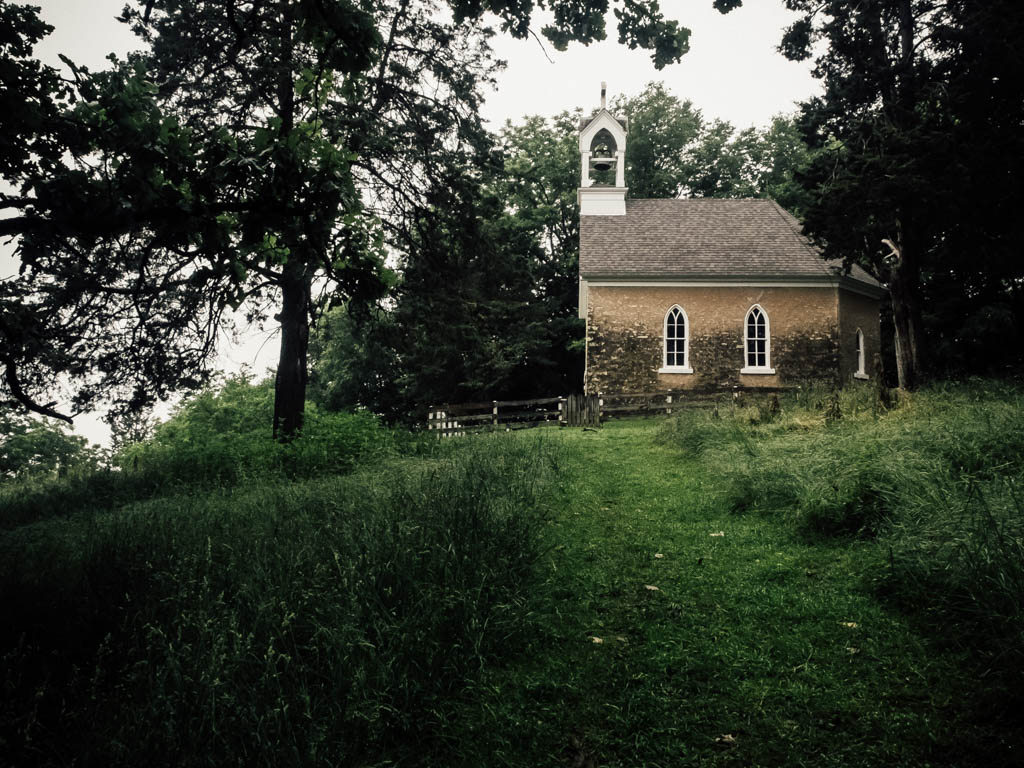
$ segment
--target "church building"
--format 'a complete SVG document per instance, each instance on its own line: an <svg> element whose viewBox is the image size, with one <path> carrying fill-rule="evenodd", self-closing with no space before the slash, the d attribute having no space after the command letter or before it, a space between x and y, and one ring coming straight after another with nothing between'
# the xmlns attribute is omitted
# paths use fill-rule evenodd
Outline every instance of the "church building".
<svg viewBox="0 0 1024 768"><path fill-rule="evenodd" d="M880 353L879 308L886 289L858 266L848 272L826 261L802 233L799 222L775 202L767 199L629 199L624 172L628 124L606 109L604 83L600 109L581 122L579 138L582 166L580 190L580 317L586 320L585 390L588 394L695 389L783 387L814 379L843 383L875 376L874 357Z"/></svg>

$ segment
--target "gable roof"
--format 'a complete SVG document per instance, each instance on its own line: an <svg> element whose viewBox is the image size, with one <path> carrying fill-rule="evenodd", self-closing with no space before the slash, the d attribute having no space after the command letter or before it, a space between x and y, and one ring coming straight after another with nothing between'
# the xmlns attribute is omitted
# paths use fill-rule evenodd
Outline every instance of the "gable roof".
<svg viewBox="0 0 1024 768"><path fill-rule="evenodd" d="M814 282L842 280L844 284L854 283L881 295L883 286L857 265L845 277L840 265L822 260L819 252L802 233L800 223L774 201L758 199L701 199L627 199L625 216L581 216L580 245L580 275L586 279L641 279L648 280L689 279L697 281L724 280L730 281L751 280Z"/></svg>
<svg viewBox="0 0 1024 768"><path fill-rule="evenodd" d="M590 115L583 118L580 121L578 130L581 133L603 113L607 113L610 118L618 123L624 130L628 130L628 118L616 116L606 108L602 108L593 111Z"/></svg>

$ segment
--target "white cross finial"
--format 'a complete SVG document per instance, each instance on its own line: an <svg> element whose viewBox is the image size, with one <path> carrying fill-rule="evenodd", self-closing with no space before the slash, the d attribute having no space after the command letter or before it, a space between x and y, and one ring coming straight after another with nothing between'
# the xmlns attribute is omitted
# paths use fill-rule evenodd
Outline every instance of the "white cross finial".
<svg viewBox="0 0 1024 768"><path fill-rule="evenodd" d="M601 82L601 109L606 109L606 82Z"/></svg>

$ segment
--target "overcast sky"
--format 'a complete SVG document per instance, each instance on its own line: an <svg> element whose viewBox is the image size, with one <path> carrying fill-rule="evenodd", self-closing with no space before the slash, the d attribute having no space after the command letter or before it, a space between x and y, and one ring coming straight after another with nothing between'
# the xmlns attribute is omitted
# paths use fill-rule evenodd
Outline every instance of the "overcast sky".
<svg viewBox="0 0 1024 768"><path fill-rule="evenodd" d="M712 0L666 0L662 3L665 14L691 29L690 50L680 63L656 71L645 51L631 51L616 43L615 18L608 19L609 40L588 46L572 45L566 53L553 50L546 40L543 47L533 38L520 41L497 35L492 42L498 57L508 62L495 91L487 99L482 115L496 131L509 118L514 122L526 115L553 115L572 107L597 108L602 80L608 83L609 96L638 94L648 82L660 80L678 97L691 100L707 119L721 118L741 127L766 125L774 115L793 111L796 103L819 91L810 74L810 64L789 62L776 51L782 30L796 15L785 10L780 0L748 0L743 7L724 16L712 9ZM56 28L38 47L35 53L46 62L60 67L57 53L91 69L104 68L106 55L112 52L122 55L138 46L132 34L116 20L125 0L32 0L42 7L42 18ZM277 354L277 338L254 336L238 347L223 344L220 368L236 372L243 363L258 373L274 365ZM106 442L109 434L98 418L81 416L76 419L76 430L93 441Z"/></svg>
<svg viewBox="0 0 1024 768"><path fill-rule="evenodd" d="M724 118L739 127L766 124L775 114L792 111L795 103L817 91L807 63L790 63L776 51L782 29L798 15L783 9L781 0L747 0L745 6L724 16L713 9L711 0L665 0L664 11L692 30L690 51L680 63L655 71L646 51L632 51L616 43L615 18L608 19L609 40L588 46L572 45L567 52L558 52L532 38L522 41L497 35L492 43L499 58L509 62L496 93L489 95L483 115L496 129L507 119L516 120L528 114L552 115L577 106L591 108L598 104L600 81L608 81L610 94L636 95L651 80L662 80L675 95L692 101L709 118ZM43 18L55 27L53 34L38 47L37 54L49 63L58 64L57 53L63 53L77 63L93 68L103 67L108 52L123 54L136 46L134 36L116 20L125 0L32 0L41 5Z"/></svg>

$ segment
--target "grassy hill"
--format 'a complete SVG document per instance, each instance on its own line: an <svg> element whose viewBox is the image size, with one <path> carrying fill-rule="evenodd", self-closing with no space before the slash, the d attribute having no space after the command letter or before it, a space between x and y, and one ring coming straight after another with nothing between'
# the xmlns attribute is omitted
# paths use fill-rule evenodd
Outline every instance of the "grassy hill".
<svg viewBox="0 0 1024 768"><path fill-rule="evenodd" d="M0 489L0 656L0 761L20 765L450 765L454 766L903 765L1016 765L1024 742L1018 711L1024 688L1024 510L1019 492L1024 450L1024 390L1010 385L978 383L935 388L882 408L868 388L832 395L812 388L784 401L723 402L716 410L608 424L598 431L546 429L436 441L392 433L361 417L316 416L311 441L284 454L259 442L230 414L249 411L258 397L242 389L186 413L190 427L136 449L119 472Z"/></svg>

